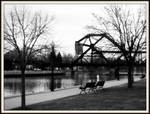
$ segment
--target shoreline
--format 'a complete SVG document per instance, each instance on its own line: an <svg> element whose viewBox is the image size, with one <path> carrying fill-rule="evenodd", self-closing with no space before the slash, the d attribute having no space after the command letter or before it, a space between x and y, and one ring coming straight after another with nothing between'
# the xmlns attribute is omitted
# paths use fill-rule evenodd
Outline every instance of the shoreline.
<svg viewBox="0 0 150 114"><path fill-rule="evenodd" d="M38 103L48 101L57 99L66 97L76 95L80 93L80 91L78 87L76 87L74 88L61 90L52 92L44 93L36 94L32 95L28 95L26 96L26 100L27 104L25 105L29 105ZM13 109L19 107L20 107L21 103L21 98L19 97L14 97L16 98L4 99L4 109L6 110ZM104 90L106 88L114 87L119 85L119 86L123 84L126 84L127 83L127 79L123 79L119 81L116 80L108 81L107 82L104 86ZM139 78L135 78L135 82L138 81L142 80Z"/></svg>
<svg viewBox="0 0 150 114"><path fill-rule="evenodd" d="M51 76L52 75L51 71L26 71L25 74L25 76L29 77L34 76L32 77L37 76ZM21 77L21 72L19 71L4 71L4 77L6 78L9 77L7 78L12 77ZM56 71L55 70L54 75L61 75L66 74L64 72L60 71Z"/></svg>

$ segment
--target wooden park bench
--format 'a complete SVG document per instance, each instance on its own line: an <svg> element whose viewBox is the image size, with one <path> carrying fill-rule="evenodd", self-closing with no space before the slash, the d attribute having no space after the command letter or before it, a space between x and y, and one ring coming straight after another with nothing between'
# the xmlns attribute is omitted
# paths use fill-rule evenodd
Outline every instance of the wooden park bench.
<svg viewBox="0 0 150 114"><path fill-rule="evenodd" d="M96 82L90 82L86 83L86 84L84 87L82 86L78 88L81 89L80 94L84 94L88 93L92 91L94 91Z"/></svg>
<svg viewBox="0 0 150 114"><path fill-rule="evenodd" d="M105 81L98 81L96 84L95 90L97 93L97 90L102 90L105 83Z"/></svg>
<svg viewBox="0 0 150 114"><path fill-rule="evenodd" d="M96 89L103 89L103 88L105 81L98 81L96 84Z"/></svg>
<svg viewBox="0 0 150 114"><path fill-rule="evenodd" d="M94 92L94 93L98 91L96 90L102 89L104 85L105 81L100 81L96 82L90 82L86 83L86 85L84 87L82 86L78 88L81 89L80 94L84 94L92 92Z"/></svg>

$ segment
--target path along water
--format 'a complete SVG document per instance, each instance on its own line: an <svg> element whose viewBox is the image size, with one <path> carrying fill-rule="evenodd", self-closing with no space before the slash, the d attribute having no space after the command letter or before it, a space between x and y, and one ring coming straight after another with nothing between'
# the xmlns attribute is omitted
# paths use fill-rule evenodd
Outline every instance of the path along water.
<svg viewBox="0 0 150 114"><path fill-rule="evenodd" d="M53 100L66 97L76 95L80 93L80 91L79 86L75 86L74 88L61 90L55 91L53 92L41 93L29 95L26 95L26 105L29 105L39 103L41 102ZM7 110L19 107L21 106L21 97L19 96L17 97L15 97L4 99L4 110ZM127 79L120 79L122 80L117 81L119 80L114 80L108 81L105 83L104 88L110 88L108 87L118 86L124 84L128 83L127 82ZM135 81L137 81L142 80L138 77L135 77L134 80Z"/></svg>

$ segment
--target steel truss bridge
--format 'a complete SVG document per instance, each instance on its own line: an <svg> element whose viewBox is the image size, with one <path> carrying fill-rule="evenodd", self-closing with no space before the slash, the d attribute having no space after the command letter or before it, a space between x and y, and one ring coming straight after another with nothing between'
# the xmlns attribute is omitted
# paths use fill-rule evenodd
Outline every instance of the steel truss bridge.
<svg viewBox="0 0 150 114"><path fill-rule="evenodd" d="M121 51L115 50L114 50L110 48L107 49L107 45L106 46L102 46L103 42L110 42L112 44L116 44L114 45L118 46L118 43L114 41L112 37L106 33L102 33L104 34L88 34L79 40L75 42L76 58L72 63L68 64L62 64L61 67L70 67L70 68L74 66L106 66L125 65L125 62L121 63L116 62L122 57L123 57L123 53ZM147 51L137 51L136 54L137 52L139 56L138 60L142 59L142 55L147 53L145 52ZM109 59L110 55L112 60L113 59L114 59L113 62ZM135 51L130 52L133 53L135 53ZM140 64L134 64L137 66ZM102 48L106 48L106 49L103 50Z"/></svg>

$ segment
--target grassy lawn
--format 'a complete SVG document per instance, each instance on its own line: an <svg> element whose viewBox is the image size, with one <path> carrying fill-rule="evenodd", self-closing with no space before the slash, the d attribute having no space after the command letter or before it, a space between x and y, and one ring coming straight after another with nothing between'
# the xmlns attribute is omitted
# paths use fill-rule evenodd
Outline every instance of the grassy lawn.
<svg viewBox="0 0 150 114"><path fill-rule="evenodd" d="M146 81L144 80L140 80L142 81L136 82L134 83L134 87L130 89L127 88L127 85L123 85L118 87L114 87L105 89L96 94L77 95L60 99L55 100L51 101L44 102L33 105L28 106L27 109L32 110L146 110Z"/></svg>

